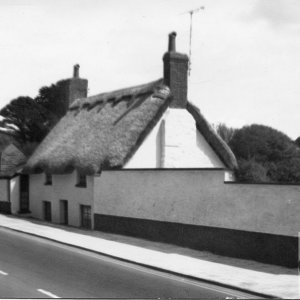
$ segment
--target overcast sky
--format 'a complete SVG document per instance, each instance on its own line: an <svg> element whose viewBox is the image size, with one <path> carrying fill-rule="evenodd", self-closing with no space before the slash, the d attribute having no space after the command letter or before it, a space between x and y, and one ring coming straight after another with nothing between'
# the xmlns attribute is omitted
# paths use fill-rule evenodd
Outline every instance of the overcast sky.
<svg viewBox="0 0 300 300"><path fill-rule="evenodd" d="M4 106L12 99L22 95L36 96L39 88L71 76L73 64L80 63L80 76L89 79L89 95L148 82L162 77L162 57L167 48L168 32L177 31L177 50L186 54L189 50L189 33L190 17L184 12L204 5L205 9L193 15L192 62L192 71L189 80L189 100L197 105L208 120L212 123L223 122L230 126L238 127L254 123L264 124L282 131L293 139L300 136L299 116L300 88L300 1L296 0L119 0L0 0L0 72L1 88L0 107Z"/></svg>

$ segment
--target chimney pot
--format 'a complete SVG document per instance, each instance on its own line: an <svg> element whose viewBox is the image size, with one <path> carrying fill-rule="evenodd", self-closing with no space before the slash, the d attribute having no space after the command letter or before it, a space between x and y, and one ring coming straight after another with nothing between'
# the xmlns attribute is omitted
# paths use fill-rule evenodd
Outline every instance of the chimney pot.
<svg viewBox="0 0 300 300"><path fill-rule="evenodd" d="M73 78L79 78L79 70L80 66L81 65L78 64L74 65L73 72Z"/></svg>
<svg viewBox="0 0 300 300"><path fill-rule="evenodd" d="M177 36L176 32L171 32L169 35L169 42L168 51L171 52L176 52L176 34Z"/></svg>

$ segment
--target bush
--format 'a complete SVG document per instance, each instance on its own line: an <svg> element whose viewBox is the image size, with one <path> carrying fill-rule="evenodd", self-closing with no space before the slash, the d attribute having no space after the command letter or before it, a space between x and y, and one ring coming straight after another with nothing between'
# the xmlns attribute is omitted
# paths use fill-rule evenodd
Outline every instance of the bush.
<svg viewBox="0 0 300 300"><path fill-rule="evenodd" d="M284 182L289 183L296 182L300 182L300 148L287 136L285 134L270 127L255 124L250 126L246 126L240 129L235 130L234 134L229 143L229 145L236 156L239 164L239 170L236 171L236 176L238 180L252 182Z"/></svg>
<svg viewBox="0 0 300 300"><path fill-rule="evenodd" d="M240 168L236 170L236 176L240 182L269 182L270 180L268 176L267 175L267 170L263 165L259 163L254 160L246 160L240 159L242 160L238 160L239 167Z"/></svg>

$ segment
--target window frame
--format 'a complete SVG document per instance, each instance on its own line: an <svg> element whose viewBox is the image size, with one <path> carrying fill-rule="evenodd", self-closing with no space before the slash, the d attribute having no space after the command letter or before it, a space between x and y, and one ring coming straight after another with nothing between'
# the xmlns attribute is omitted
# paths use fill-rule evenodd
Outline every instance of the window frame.
<svg viewBox="0 0 300 300"><path fill-rule="evenodd" d="M75 186L78 187L82 188L86 188L87 186L87 176L77 171L77 182Z"/></svg>
<svg viewBox="0 0 300 300"><path fill-rule="evenodd" d="M52 174L48 173L45 173L45 180L44 185L53 185L53 179Z"/></svg>

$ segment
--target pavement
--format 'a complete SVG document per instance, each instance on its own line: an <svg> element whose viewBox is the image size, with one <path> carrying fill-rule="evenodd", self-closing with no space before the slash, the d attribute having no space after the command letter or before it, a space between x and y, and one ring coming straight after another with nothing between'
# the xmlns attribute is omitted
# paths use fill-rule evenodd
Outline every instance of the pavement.
<svg viewBox="0 0 300 300"><path fill-rule="evenodd" d="M234 288L243 291L256 293L258 297L269 296L277 298L294 299L300 299L300 290L299 292L300 281L297 269L293 269L246 260L226 257L217 255L207 252L193 250L168 244L153 242L141 239L96 231L92 231L66 226L49 223L29 218L25 219L16 216L4 215L0 215L0 226L6 228L32 235L41 237L64 244L73 246L126 261L175 274L179 274L191 278L198 279L217 284L222 286Z"/></svg>

